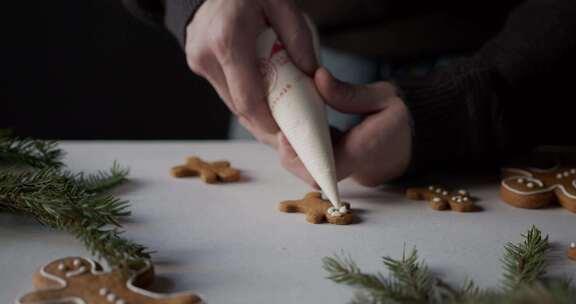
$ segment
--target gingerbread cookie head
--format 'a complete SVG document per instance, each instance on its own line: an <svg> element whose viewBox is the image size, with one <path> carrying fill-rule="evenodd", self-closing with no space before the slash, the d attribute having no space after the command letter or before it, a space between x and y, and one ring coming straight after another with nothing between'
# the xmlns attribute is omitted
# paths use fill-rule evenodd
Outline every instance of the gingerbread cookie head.
<svg viewBox="0 0 576 304"><path fill-rule="evenodd" d="M501 198L506 202L516 207L531 209L542 208L548 206L557 202L565 208L576 213L576 168L564 167L556 167L549 169L543 169L529 168L525 169L513 168L507 168L503 169L503 173L504 177L501 183Z"/></svg>
<svg viewBox="0 0 576 304"><path fill-rule="evenodd" d="M172 295L158 294L141 289L152 282L154 275L152 264L148 261L142 264L140 268L131 273L116 270L109 272L103 272L101 266L93 260L77 257L69 257L54 261L43 267L34 275L34 285L37 290L29 293L19 298L16 303L20 304L55 303L101 303L124 304L134 303L143 304L197 304L202 302L199 297L190 293L184 293Z"/></svg>
<svg viewBox="0 0 576 304"><path fill-rule="evenodd" d="M232 168L229 162L227 161L206 162L198 157L189 157L185 165L174 166L171 171L172 176L179 178L186 177L200 176L201 179L206 183L211 184L218 183L235 182L240 180L240 172L236 169Z"/></svg>
<svg viewBox="0 0 576 304"><path fill-rule="evenodd" d="M406 189L406 198L413 200L424 200L428 201L431 208L435 210L444 210L451 209L460 212L469 212L476 211L477 207L475 206L472 198L469 194L467 190L462 189L457 191L450 191L445 187L431 185L427 187L413 188Z"/></svg>
<svg viewBox="0 0 576 304"><path fill-rule="evenodd" d="M323 199L321 193L317 192L310 192L301 200L293 200L281 202L279 206L279 211L291 213L293 212L304 213L308 222L315 224L319 224L325 222L338 225L347 225L352 223L354 218L350 208L350 204L343 202L340 207L336 208L327 200Z"/></svg>

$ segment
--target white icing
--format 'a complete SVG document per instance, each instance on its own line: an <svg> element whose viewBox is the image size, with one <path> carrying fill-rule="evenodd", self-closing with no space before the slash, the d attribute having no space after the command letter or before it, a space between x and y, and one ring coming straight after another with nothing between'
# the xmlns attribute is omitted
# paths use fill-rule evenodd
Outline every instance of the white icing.
<svg viewBox="0 0 576 304"><path fill-rule="evenodd" d="M447 191L443 191L442 194L443 195L445 196L449 194L448 193Z"/></svg>
<svg viewBox="0 0 576 304"><path fill-rule="evenodd" d="M518 183L523 184L524 183L524 179L522 178L518 178L517 181Z"/></svg>
<svg viewBox="0 0 576 304"><path fill-rule="evenodd" d="M529 188L533 188L534 187L534 183L530 182L529 182L525 185Z"/></svg>
<svg viewBox="0 0 576 304"><path fill-rule="evenodd" d="M464 202L465 200L465 202L469 200L469 198L468 197L464 197L463 200Z"/></svg>
<svg viewBox="0 0 576 304"><path fill-rule="evenodd" d="M570 248L574 248L572 249L576 248L576 243L572 242L570 245Z"/></svg>
<svg viewBox="0 0 576 304"><path fill-rule="evenodd" d="M67 273L66 272L66 277L71 277L83 274L87 271L86 267L82 266L75 270L71 271Z"/></svg>
<svg viewBox="0 0 576 304"><path fill-rule="evenodd" d="M102 296L106 296L108 294L108 290L106 288L102 288L99 290L99 294Z"/></svg>
<svg viewBox="0 0 576 304"><path fill-rule="evenodd" d="M574 168L570 170L571 175L572 174L576 174L576 168L575 170Z"/></svg>
<svg viewBox="0 0 576 304"><path fill-rule="evenodd" d="M114 303L117 304L126 304L126 300L125 302L123 299L119 299Z"/></svg>
<svg viewBox="0 0 576 304"><path fill-rule="evenodd" d="M343 214L347 213L348 211L347 207L346 206L342 206L339 208L339 212Z"/></svg>
<svg viewBox="0 0 576 304"><path fill-rule="evenodd" d="M62 263L60 263L57 268L59 271L65 271L66 269L66 265L65 265Z"/></svg>
<svg viewBox="0 0 576 304"><path fill-rule="evenodd" d="M428 190L433 191L436 189L432 186L430 186L429 185Z"/></svg>
<svg viewBox="0 0 576 304"><path fill-rule="evenodd" d="M128 279L126 283L126 288L131 291L137 294L154 299L166 299L183 295L190 295L191 293L184 292L168 294L160 294L142 289L134 285L134 281L140 276L152 267L150 261L145 261L145 265ZM68 285L66 280L46 272L46 266L43 266L40 270L40 275L61 285L43 289L44 290L60 290L66 288ZM66 298L59 299L57 300L64 303L85 304L89 304L79 297L64 297ZM95 262L91 259L85 258L84 260L91 265L91 274L96 275L104 275L109 273L97 270ZM49 300L45 301L34 302L34 304L54 304L54 300ZM16 300L16 304L26 304L22 302L23 295Z"/></svg>
<svg viewBox="0 0 576 304"><path fill-rule="evenodd" d="M442 189L438 188L438 190L437 188L435 192L439 194L442 192Z"/></svg>
<svg viewBox="0 0 576 304"><path fill-rule="evenodd" d="M439 202L442 200L440 198L436 197L435 196L432 200L432 202Z"/></svg>
<svg viewBox="0 0 576 304"><path fill-rule="evenodd" d="M74 259L73 262L73 266L77 267L81 265L81 261L78 259Z"/></svg>
<svg viewBox="0 0 576 304"><path fill-rule="evenodd" d="M110 293L106 296L106 300L111 303L115 302L116 298L116 295L114 293Z"/></svg>
<svg viewBox="0 0 576 304"><path fill-rule="evenodd" d="M464 196L467 195L468 195L468 194L467 190L461 189L462 190L458 190L458 192L459 194Z"/></svg>
<svg viewBox="0 0 576 304"><path fill-rule="evenodd" d="M568 171L566 171L562 174L566 177L568 177L570 174L570 172Z"/></svg>
<svg viewBox="0 0 576 304"><path fill-rule="evenodd" d="M556 176L557 179L562 179L563 177L564 176L560 173L559 172Z"/></svg>
<svg viewBox="0 0 576 304"><path fill-rule="evenodd" d="M346 212L341 212L341 209L343 208L331 207L327 210L328 215L332 216L333 217L339 217L343 216ZM345 207L346 206L342 206L344 209L345 210L347 211Z"/></svg>

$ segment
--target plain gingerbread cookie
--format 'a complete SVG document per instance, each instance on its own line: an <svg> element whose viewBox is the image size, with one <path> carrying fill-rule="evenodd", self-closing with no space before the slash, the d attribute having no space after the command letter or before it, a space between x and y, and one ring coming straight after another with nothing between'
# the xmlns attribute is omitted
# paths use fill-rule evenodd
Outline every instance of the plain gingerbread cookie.
<svg viewBox="0 0 576 304"><path fill-rule="evenodd" d="M424 200L428 201L431 208L435 210L444 210L451 209L460 212L470 212L477 211L477 208L474 203L467 190L459 190L455 192L449 191L442 187L430 185L432 186L417 188L408 188L406 191L406 198L413 200Z"/></svg>
<svg viewBox="0 0 576 304"><path fill-rule="evenodd" d="M174 166L171 171L172 176L179 178L186 177L200 176L200 177L205 183L212 184L220 182L235 182L240 180L240 173L238 170L231 167L230 162L226 161L205 162L198 157L189 157L185 165Z"/></svg>
<svg viewBox="0 0 576 304"><path fill-rule="evenodd" d="M54 261L43 267L34 275L33 280L36 290L21 297L15 302L19 304L64 303L115 304L197 304L202 302L199 297L191 293L184 293L169 295L154 293L141 288L150 284L154 278L154 271L151 263L146 261L142 268L132 275L127 275L117 269L111 272L103 272L101 266L93 260L77 257L68 257Z"/></svg>
<svg viewBox="0 0 576 304"><path fill-rule="evenodd" d="M338 209L331 204L330 201L323 199L321 193L317 192L309 192L302 200L294 200L284 201L279 204L279 210L283 212L294 213L292 212L304 213L308 222L314 224L319 224L325 222L338 225L347 225L352 223L353 219L349 203L343 202L341 207Z"/></svg>
<svg viewBox="0 0 576 304"><path fill-rule="evenodd" d="M556 167L551 169L539 169L531 168L527 169L509 168L503 169L504 178L501 183L501 198L506 202L516 207L532 209L541 208L553 204L557 202L565 208L576 213L576 168Z"/></svg>

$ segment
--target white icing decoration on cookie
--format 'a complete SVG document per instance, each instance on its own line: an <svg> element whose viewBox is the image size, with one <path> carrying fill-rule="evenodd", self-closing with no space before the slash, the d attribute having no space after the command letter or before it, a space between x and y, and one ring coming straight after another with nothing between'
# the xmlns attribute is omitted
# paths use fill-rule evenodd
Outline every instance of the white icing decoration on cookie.
<svg viewBox="0 0 576 304"><path fill-rule="evenodd" d="M443 191L442 194L443 195L445 196L449 194L448 193L447 191Z"/></svg>
<svg viewBox="0 0 576 304"><path fill-rule="evenodd" d="M576 195L569 193L562 184L555 184L546 188L543 188L544 186L541 180L530 177L531 181L537 184L540 189L538 189L527 191L523 191L513 188L509 184L508 186L508 181L517 177L511 177L503 180L501 183L502 186L509 191L521 195L530 195L543 193L552 191L556 188L560 189L564 195L572 199L576 199ZM576 180L572 181L572 186L576 189Z"/></svg>
<svg viewBox="0 0 576 304"><path fill-rule="evenodd" d="M434 197L432 200L432 202L439 202L442 200L438 197Z"/></svg>
<svg viewBox="0 0 576 304"><path fill-rule="evenodd" d="M468 201L468 197L464 197L463 200L464 201L466 201L464 202Z"/></svg>
<svg viewBox="0 0 576 304"><path fill-rule="evenodd" d="M442 189L438 188L438 190L437 188L435 192L439 194L442 192Z"/></svg>
<svg viewBox="0 0 576 304"><path fill-rule="evenodd" d="M534 187L534 183L530 182L529 182L525 185L529 188L533 188Z"/></svg>
<svg viewBox="0 0 576 304"><path fill-rule="evenodd" d="M566 177L568 177L570 174L570 172L568 171L564 171L563 175Z"/></svg>
<svg viewBox="0 0 576 304"><path fill-rule="evenodd" d="M145 261L145 266L131 276L126 282L126 288L131 291L137 294L154 299L166 299L182 295L187 295L192 293L186 292L175 293L169 294L160 294L142 289L134 285L134 281L141 275L150 269L153 265L149 261ZM67 281L64 279L46 272L46 265L39 270L40 276L54 281L61 286L44 289L42 290L59 290L68 287ZM78 297L65 297L57 300L64 303L87 304L84 300ZM92 259L84 258L85 261L91 265L91 274L96 275L104 275L109 273L96 270L96 264ZM54 300L48 300L46 301L34 302L37 304L53 304ZM16 300L16 304L23 304L21 301L23 295ZM197 304L204 303L203 300ZM122 304L121 302L116 304Z"/></svg>
<svg viewBox="0 0 576 304"><path fill-rule="evenodd" d="M82 266L75 270L71 271L67 273L66 272L66 277L71 277L83 274L84 273L87 271L86 267Z"/></svg>
<svg viewBox="0 0 576 304"><path fill-rule="evenodd" d="M522 178L518 178L517 181L519 184L523 184L524 183L524 179Z"/></svg>
<svg viewBox="0 0 576 304"><path fill-rule="evenodd" d="M332 216L333 217L340 217L344 214L340 213L340 212L338 208L334 207L330 207L327 211L328 215Z"/></svg>
<svg viewBox="0 0 576 304"><path fill-rule="evenodd" d="M576 243L575 242L571 242L573 243L570 243L570 248L575 249L576 247Z"/></svg>
<svg viewBox="0 0 576 304"><path fill-rule="evenodd" d="M576 168L575 170L574 168L570 170L571 175L572 174L576 174Z"/></svg>
<svg viewBox="0 0 576 304"><path fill-rule="evenodd" d="M429 186L428 189L428 190L433 191L434 191L435 188L433 186Z"/></svg>
<svg viewBox="0 0 576 304"><path fill-rule="evenodd" d="M562 179L563 177L564 176L560 173L559 172L556 176L557 179Z"/></svg>
<svg viewBox="0 0 576 304"><path fill-rule="evenodd" d="M343 214L347 213L348 211L347 207L343 205L343 206L340 207L338 211Z"/></svg>
<svg viewBox="0 0 576 304"><path fill-rule="evenodd" d="M78 259L74 259L73 262L73 266L77 267L81 265L81 261Z"/></svg>
<svg viewBox="0 0 576 304"><path fill-rule="evenodd" d="M106 296L108 294L108 290L106 288L102 288L99 290L99 294L102 296Z"/></svg>
<svg viewBox="0 0 576 304"><path fill-rule="evenodd" d="M116 295L113 293L109 293L106 297L107 301L112 303L115 302L116 298Z"/></svg>
<svg viewBox="0 0 576 304"><path fill-rule="evenodd" d="M58 268L59 271L65 271L66 269L66 265L65 265L62 263L60 263L57 268Z"/></svg>
<svg viewBox="0 0 576 304"><path fill-rule="evenodd" d="M122 299L120 299L116 301L115 304L126 304L126 302Z"/></svg>
<svg viewBox="0 0 576 304"><path fill-rule="evenodd" d="M461 189L459 190L458 191L459 194L464 196L468 195L468 194L467 190Z"/></svg>

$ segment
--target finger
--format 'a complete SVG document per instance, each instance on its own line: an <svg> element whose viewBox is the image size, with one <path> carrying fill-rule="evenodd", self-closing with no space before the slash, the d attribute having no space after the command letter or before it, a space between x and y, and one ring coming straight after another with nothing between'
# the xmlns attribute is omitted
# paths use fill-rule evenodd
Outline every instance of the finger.
<svg viewBox="0 0 576 304"><path fill-rule="evenodd" d="M210 72L205 74L204 77L210 83L217 93L227 106L233 113L237 113L229 91L226 78L221 67L218 62L214 60L210 63L208 68Z"/></svg>
<svg viewBox="0 0 576 304"><path fill-rule="evenodd" d="M291 59L298 68L309 75L313 75L318 65L316 54L314 47L312 32L304 16L293 1L269 1L265 8L265 12L269 23L276 32L284 45Z"/></svg>
<svg viewBox="0 0 576 304"><path fill-rule="evenodd" d="M238 119L241 125L245 127L259 142L263 143L272 147L276 150L278 150L278 141L276 135L271 133L266 133L257 128L253 126L251 122L242 117L239 117Z"/></svg>
<svg viewBox="0 0 576 304"><path fill-rule="evenodd" d="M278 128L272 116L266 100L263 79L258 69L258 65L256 57L256 50L255 35L243 35L241 40L236 40L229 45L235 50L223 50L219 51L218 59L223 71L236 114L243 117L252 123L256 127L268 133L273 133L277 132Z"/></svg>
<svg viewBox="0 0 576 304"><path fill-rule="evenodd" d="M333 77L326 69L322 67L317 70L315 74L315 82L319 92L327 104L339 111L347 113L362 114L377 112L385 108L390 98L396 94L393 85L387 82L379 82L368 85L354 85L343 82Z"/></svg>
<svg viewBox="0 0 576 304"><path fill-rule="evenodd" d="M315 181L309 173L290 144L285 136L280 132L277 137L278 145L278 151L280 155L281 161L282 166L290 172L296 176L303 180L314 188L319 190L319 187Z"/></svg>
<svg viewBox="0 0 576 304"><path fill-rule="evenodd" d="M401 101L394 100L386 110L366 117L363 122L352 129L342 137L335 147L335 157L338 175L340 179L352 175L362 184L373 186L385 182L402 174L408 164L410 151L410 142L411 138L410 129L401 126L409 125L409 117L402 112L407 110Z"/></svg>

